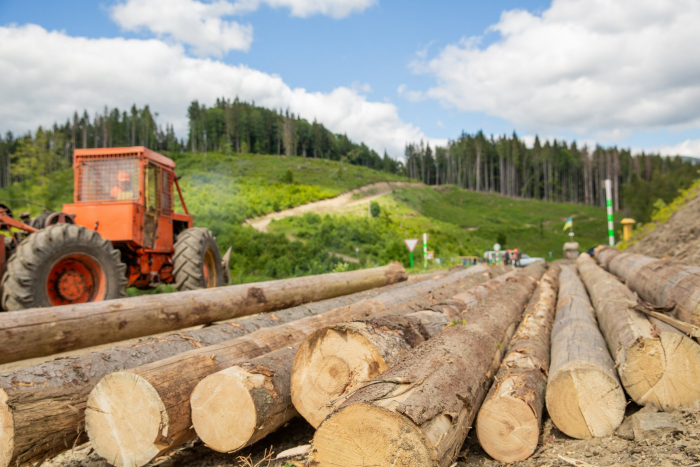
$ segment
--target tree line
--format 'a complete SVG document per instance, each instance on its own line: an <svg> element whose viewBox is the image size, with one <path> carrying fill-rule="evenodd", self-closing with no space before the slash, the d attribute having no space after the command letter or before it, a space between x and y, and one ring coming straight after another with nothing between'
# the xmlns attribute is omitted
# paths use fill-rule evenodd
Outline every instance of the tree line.
<svg viewBox="0 0 700 467"><path fill-rule="evenodd" d="M668 203L677 195L679 190L689 187L698 176L696 161L687 158L662 156L655 154L632 155L631 151L614 147L579 148L575 142L555 141L542 143L537 136L531 149L514 133L510 136L486 137L481 131L473 135L464 133L444 147L439 146L432 148L423 142L407 144L405 151L406 175L430 185L452 184L473 191L498 193L505 196L594 205L605 207L604 180L612 180L612 198L614 211L625 211L639 221L648 221L658 199Z"/></svg>
<svg viewBox="0 0 700 467"><path fill-rule="evenodd" d="M288 111L270 110L237 99L217 99L215 105L209 108L197 101L192 102L187 111L189 122L187 140L177 138L173 125L166 122L164 126L157 123L158 112L153 113L148 106L137 108L134 104L128 112L106 107L92 116L85 110L81 115L77 111L63 123L54 123L52 127L39 129L35 132L17 136L10 132L0 137L0 188L24 179L27 171L20 168L20 155L40 154L41 172L70 165L74 149L130 146L144 146L157 151L202 153L207 152L269 154L323 158L347 162L393 173L400 173L403 165L386 154L382 156L362 143L354 143L345 134L335 134L316 121L311 123Z"/></svg>

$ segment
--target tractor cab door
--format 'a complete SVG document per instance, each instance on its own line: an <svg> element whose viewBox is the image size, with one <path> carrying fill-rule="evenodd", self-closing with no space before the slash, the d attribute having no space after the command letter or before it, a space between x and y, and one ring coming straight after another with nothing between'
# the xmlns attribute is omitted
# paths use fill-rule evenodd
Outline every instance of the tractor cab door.
<svg viewBox="0 0 700 467"><path fill-rule="evenodd" d="M160 197L161 189L160 185L162 181L161 171L161 167L155 163L149 162L146 168L145 185L145 199L146 203L144 217L144 225L143 246L146 248L153 248L155 243L161 206Z"/></svg>

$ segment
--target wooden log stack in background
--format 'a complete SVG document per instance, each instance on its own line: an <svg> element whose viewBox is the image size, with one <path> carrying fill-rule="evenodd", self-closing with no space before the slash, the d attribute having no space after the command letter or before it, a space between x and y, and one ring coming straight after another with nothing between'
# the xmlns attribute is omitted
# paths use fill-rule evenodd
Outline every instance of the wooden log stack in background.
<svg viewBox="0 0 700 467"><path fill-rule="evenodd" d="M250 284L246 284L168 294L160 294L73 305L0 313L0 364L134 338L250 315L282 309L370 289L406 280L406 272L398 262L384 267Z"/></svg>
<svg viewBox="0 0 700 467"><path fill-rule="evenodd" d="M633 400L641 405L652 404L666 411L692 407L700 403L700 346L684 334L662 322L636 311L637 301L635 294L615 277L599 267L589 255L583 254L577 259L577 266L591 298L601 330L613 354L622 385Z"/></svg>
<svg viewBox="0 0 700 467"><path fill-rule="evenodd" d="M559 278L559 292L556 317L551 336L551 360L546 395L547 410L555 425L568 436L581 439L611 435L623 420L626 404L626 399L605 340L598 327L594 310L584 286L578 276L574 266L563 266Z"/></svg>
<svg viewBox="0 0 700 467"><path fill-rule="evenodd" d="M549 365L550 335L555 314L558 285L559 267L553 266L546 272L528 305L522 321L510 343L505 357L496 375L495 380L478 413L476 424L476 430L479 441L484 450L492 457L497 460L510 463L526 459L532 455L537 447L540 433Z"/></svg>
<svg viewBox="0 0 700 467"><path fill-rule="evenodd" d="M456 324L416 347L395 365L352 395L339 409L324 420L314 435L310 466L331 465L342 467L376 465L400 465L405 467L450 466L463 443L505 350L504 345L509 341L545 268L540 262L519 272L469 312L467 324Z"/></svg>

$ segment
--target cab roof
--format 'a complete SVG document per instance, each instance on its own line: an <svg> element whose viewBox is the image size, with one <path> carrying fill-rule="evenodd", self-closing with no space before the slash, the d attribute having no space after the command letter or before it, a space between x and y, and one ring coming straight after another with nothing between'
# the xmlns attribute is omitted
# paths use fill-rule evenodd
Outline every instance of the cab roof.
<svg viewBox="0 0 700 467"><path fill-rule="evenodd" d="M147 159L167 167L174 168L176 163L169 158L142 146L135 146L133 147L96 148L86 149L78 149L74 150L74 156L75 160L94 157L108 157L133 156L144 157Z"/></svg>

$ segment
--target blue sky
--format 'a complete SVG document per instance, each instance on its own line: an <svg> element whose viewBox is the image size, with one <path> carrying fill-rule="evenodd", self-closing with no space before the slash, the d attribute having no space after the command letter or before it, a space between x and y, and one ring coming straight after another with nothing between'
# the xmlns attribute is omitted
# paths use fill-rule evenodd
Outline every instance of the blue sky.
<svg viewBox="0 0 700 467"><path fill-rule="evenodd" d="M0 99L5 88L11 109L0 110L0 130L26 131L87 106L92 113L107 105L123 107L147 103L182 130L185 110L192 97L211 105L213 88L226 95L260 96L256 102L277 107L288 106L308 119L317 118L331 128L398 156L405 141L422 137L437 142L482 129L488 134L518 132L521 136L559 138L700 156L699 101L697 68L687 63L699 60L684 25L699 12L693 0L641 1L636 13L622 0L597 5L578 0L477 2L473 1L305 0L216 0L218 11L200 19L213 34L205 52L197 51L202 34L193 31L197 5L213 3L196 0L45 1L34 0L1 0L0 25L9 40L0 41L0 66L18 71L0 84ZM115 53L115 66L136 67L162 47L193 68L177 85L187 87L186 97L177 86L152 87L145 93L138 81L101 79L114 73L99 59L95 76L53 76L48 61L77 70L91 66L100 47ZM172 73L140 72L141 83L171 80ZM248 28L247 39L233 37L225 26ZM41 88L41 99L33 95L25 78L33 74L33 85ZM217 47L217 38L237 40L239 45ZM48 113L36 107L46 101L56 103ZM140 42L153 49L138 59ZM172 12L174 3L181 3L184 19ZM231 79L211 82L213 72ZM119 38L132 40L121 52ZM252 71L263 73L257 77L238 78ZM16 50L27 49L29 57L17 57ZM328 3L326 11L308 6ZM629 50L632 41L639 43L640 50ZM226 10L244 5L244 12ZM660 59L668 71L659 73ZM643 51L644 42L654 45ZM157 11L151 18L144 11ZM122 6L123 16L114 14Z"/></svg>

